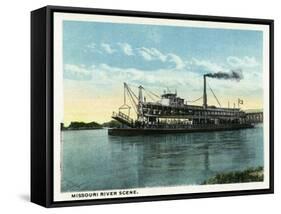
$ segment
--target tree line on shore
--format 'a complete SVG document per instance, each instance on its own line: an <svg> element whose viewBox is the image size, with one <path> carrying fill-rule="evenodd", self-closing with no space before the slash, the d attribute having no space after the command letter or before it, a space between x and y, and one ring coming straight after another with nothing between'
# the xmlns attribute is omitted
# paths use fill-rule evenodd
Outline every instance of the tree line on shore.
<svg viewBox="0 0 281 214"><path fill-rule="evenodd" d="M64 125L64 123L61 123L61 129L64 130L82 130L91 129L95 129L110 128L119 128L121 127L121 123L115 120L112 120L101 124L94 121L90 122L83 122L73 121L67 126Z"/></svg>

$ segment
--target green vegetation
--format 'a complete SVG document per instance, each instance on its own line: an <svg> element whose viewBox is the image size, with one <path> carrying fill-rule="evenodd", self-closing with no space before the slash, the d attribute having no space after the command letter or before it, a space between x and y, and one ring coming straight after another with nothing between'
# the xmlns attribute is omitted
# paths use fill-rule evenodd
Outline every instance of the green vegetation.
<svg viewBox="0 0 281 214"><path fill-rule="evenodd" d="M93 129L102 129L102 126L99 124L95 122L91 122L87 123L83 122L71 122L69 126L68 127L64 127L63 125L62 129L65 130L78 130Z"/></svg>
<svg viewBox="0 0 281 214"><path fill-rule="evenodd" d="M103 123L102 125L103 127L114 128L120 128L121 127L121 123L115 120L111 120L111 121Z"/></svg>
<svg viewBox="0 0 281 214"><path fill-rule="evenodd" d="M76 122L78 121L71 122L69 126L65 126L62 122L61 125L61 130L80 130L97 129L102 129L103 127L112 128L119 128L123 125L121 123L115 120L111 120L111 121L103 123L104 124L99 124L99 123L92 121L94 122L85 123L87 122Z"/></svg>
<svg viewBox="0 0 281 214"><path fill-rule="evenodd" d="M263 167L258 167L256 168L249 168L243 171L237 171L226 173L220 173L213 177L203 182L202 184L218 184L237 183L256 182L263 181L263 176L264 178L263 171Z"/></svg>

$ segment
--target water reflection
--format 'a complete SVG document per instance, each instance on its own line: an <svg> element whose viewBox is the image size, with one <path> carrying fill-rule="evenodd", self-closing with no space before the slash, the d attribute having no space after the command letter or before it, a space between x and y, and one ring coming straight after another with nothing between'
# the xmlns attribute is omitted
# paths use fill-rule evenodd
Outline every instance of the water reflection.
<svg viewBox="0 0 281 214"><path fill-rule="evenodd" d="M140 136L126 137L108 136L105 130L79 131L74 133L68 132L64 132L64 146L62 191L84 190L91 190L125 188L147 187L158 186L168 186L198 184L219 172L226 171L241 170L250 167L259 166L263 166L262 133L262 127L256 127L258 128L235 131L216 132L206 133L195 133L168 135ZM75 154L79 151L79 155Z"/></svg>

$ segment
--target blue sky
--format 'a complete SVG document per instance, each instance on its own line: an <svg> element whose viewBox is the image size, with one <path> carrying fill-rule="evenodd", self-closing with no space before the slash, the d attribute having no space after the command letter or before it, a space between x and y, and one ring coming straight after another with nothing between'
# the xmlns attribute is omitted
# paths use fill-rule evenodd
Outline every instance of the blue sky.
<svg viewBox="0 0 281 214"><path fill-rule="evenodd" d="M71 99L79 101L82 92L85 99L95 99L97 95L104 96L120 96L116 93L121 92L123 81L133 85L142 85L160 93L166 88L178 91L180 96L188 100L196 98L202 94L202 74L221 71L228 72L233 69L242 69L244 78L239 83L235 81L210 79L208 81L212 88L221 99L223 104L241 97L245 99L245 108L260 108L262 100L262 54L263 36L261 31L200 28L168 26L130 24L105 23L77 21L63 21L63 50L65 89L67 97L71 94ZM210 102L215 101L210 98Z"/></svg>
<svg viewBox="0 0 281 214"><path fill-rule="evenodd" d="M232 56L241 57L248 56L255 57L259 62L262 57L262 32L255 31L235 30L178 27L172 26L161 26L126 24L103 23L71 21L64 21L64 57L65 63L73 63L84 64L88 66L94 63L106 63L113 66L126 67L135 67L141 69L149 69L163 67L163 63L154 60L144 64L136 53L130 58L118 51L120 43L127 43L133 48L142 48L140 47L154 48L164 53L173 53L185 59L192 58L206 59L217 62L225 62L227 56ZM112 49L114 54L104 54L94 49L103 48L102 44L109 45Z"/></svg>

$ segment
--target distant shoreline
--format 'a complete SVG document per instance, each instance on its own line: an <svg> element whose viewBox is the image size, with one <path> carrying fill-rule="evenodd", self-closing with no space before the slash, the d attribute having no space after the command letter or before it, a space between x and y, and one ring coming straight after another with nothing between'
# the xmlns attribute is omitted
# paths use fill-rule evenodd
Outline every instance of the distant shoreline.
<svg viewBox="0 0 281 214"><path fill-rule="evenodd" d="M61 123L61 130L63 131L67 131L84 130L97 130L107 128L120 128L121 126L121 125L118 121L112 120L111 121L105 122L101 124L94 121L90 122L84 122L76 121L72 121L69 126L64 126L64 123Z"/></svg>
<svg viewBox="0 0 281 214"><path fill-rule="evenodd" d="M104 129L104 127L95 127L97 128L93 127L89 127L91 128L85 127L81 127L79 128L64 128L60 130L65 131L73 131L88 130L97 130Z"/></svg>

